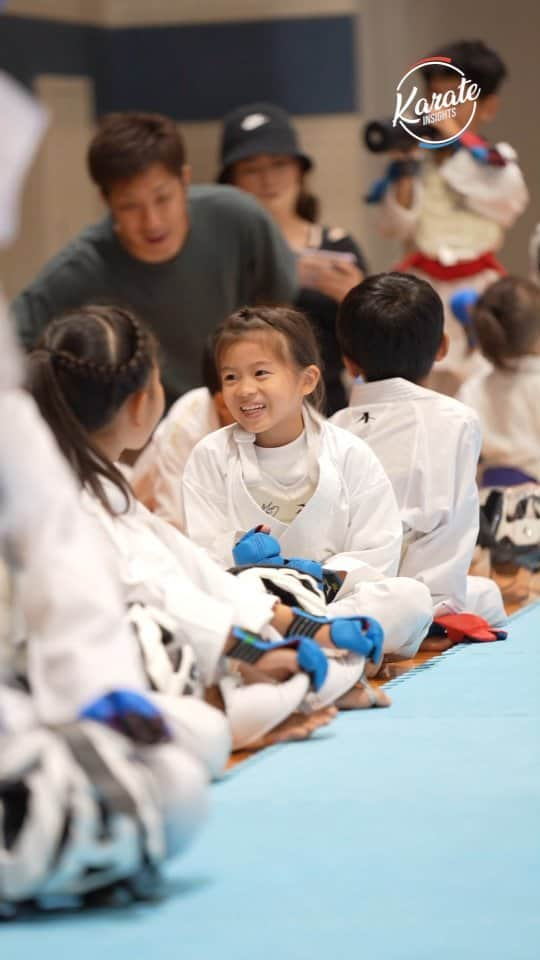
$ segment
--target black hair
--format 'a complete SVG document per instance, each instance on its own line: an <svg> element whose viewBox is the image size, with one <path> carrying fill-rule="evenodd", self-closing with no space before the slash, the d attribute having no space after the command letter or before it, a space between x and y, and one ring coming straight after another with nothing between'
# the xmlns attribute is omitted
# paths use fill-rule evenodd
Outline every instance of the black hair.
<svg viewBox="0 0 540 960"><path fill-rule="evenodd" d="M214 396L221 391L221 382L219 374L216 367L215 356L215 343L216 333L214 332L206 338L203 349L201 365L201 372L203 384L208 390L211 395Z"/></svg>
<svg viewBox="0 0 540 960"><path fill-rule="evenodd" d="M88 149L87 162L90 176L106 198L115 182L129 179L143 173L155 164L161 164L174 176L181 178L186 158L184 142L176 122L171 118L162 115L131 111L124 113L111 113L103 117Z"/></svg>
<svg viewBox="0 0 540 960"><path fill-rule="evenodd" d="M157 345L153 336L139 318L131 311L122 307L89 305L67 313L50 322L37 345L28 358L28 388L34 397L42 415L54 434L61 450L72 467L82 487L88 488L110 513L114 513L102 481L109 480L124 494L126 511L130 501L130 488L124 475L93 443L89 435L107 425L129 396L143 389L147 384L157 357Z"/></svg>
<svg viewBox="0 0 540 960"><path fill-rule="evenodd" d="M337 333L342 353L360 367L367 381L383 380L398 377L417 383L424 379L430 371L442 341L444 325L444 314L442 300L429 283L413 276L396 272L372 275L348 292L338 311Z"/></svg>
<svg viewBox="0 0 540 960"><path fill-rule="evenodd" d="M471 313L472 325L482 352L494 366L503 369L512 367L512 361L531 352L540 338L540 289L535 283L522 278L509 276L500 279L490 285L477 302Z"/></svg>
<svg viewBox="0 0 540 960"><path fill-rule="evenodd" d="M431 57L449 57L454 65L461 69L465 75L466 79L477 85L480 89L480 98L496 93L501 84L508 74L506 66L496 51L492 50L479 40L464 40L442 45ZM423 74L429 80L441 74L441 69L435 66L426 66L423 70Z"/></svg>
<svg viewBox="0 0 540 960"><path fill-rule="evenodd" d="M302 312L289 307L277 306L258 306L256 307L244 307L229 316L217 329L215 337L215 358L216 366L219 372L220 357L231 344L256 333L272 336L275 341L276 350L282 354L284 360L291 361L300 371L313 364L322 371L322 361L316 336L308 319ZM324 408L325 398L324 382L321 376L313 392L308 398L313 406L319 411Z"/></svg>

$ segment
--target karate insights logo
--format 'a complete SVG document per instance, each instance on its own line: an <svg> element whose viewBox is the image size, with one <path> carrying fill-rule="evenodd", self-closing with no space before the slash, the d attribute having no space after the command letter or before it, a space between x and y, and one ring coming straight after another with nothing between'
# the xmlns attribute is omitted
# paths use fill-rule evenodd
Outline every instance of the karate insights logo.
<svg viewBox="0 0 540 960"><path fill-rule="evenodd" d="M460 68L453 64L450 58L436 56L418 61L402 77L396 89L396 102L392 123L394 127L398 124L414 139L430 148L437 148L448 146L462 135L470 125L476 112L477 102L481 94L480 87L468 79ZM432 92L427 96L420 93L420 89L430 90L429 78L434 75L432 68L436 68L436 78L445 82L439 85L447 88L438 92ZM436 125L448 120L459 120L459 129L447 137Z"/></svg>

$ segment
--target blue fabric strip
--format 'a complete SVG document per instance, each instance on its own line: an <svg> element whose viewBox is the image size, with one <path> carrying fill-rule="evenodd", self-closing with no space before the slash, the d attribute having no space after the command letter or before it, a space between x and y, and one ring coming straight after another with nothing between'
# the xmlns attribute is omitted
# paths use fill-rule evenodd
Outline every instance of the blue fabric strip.
<svg viewBox="0 0 540 960"><path fill-rule="evenodd" d="M309 17L255 21L108 29L48 20L4 15L0 20L0 67L29 85L38 74L85 75L94 79L98 114L113 110L137 109L163 112L183 121L215 120L245 101L275 101L293 114L351 113L358 109L354 39L356 18L349 16Z"/></svg>

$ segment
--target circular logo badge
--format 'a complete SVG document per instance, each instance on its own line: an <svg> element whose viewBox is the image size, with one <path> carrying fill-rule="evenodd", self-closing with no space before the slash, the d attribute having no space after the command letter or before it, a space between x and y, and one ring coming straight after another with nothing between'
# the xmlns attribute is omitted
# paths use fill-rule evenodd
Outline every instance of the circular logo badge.
<svg viewBox="0 0 540 960"><path fill-rule="evenodd" d="M460 68L453 64L450 58L433 57L416 62L402 77L396 89L396 100L394 116L392 122L393 126L399 125L413 138L430 149L448 146L465 132L473 120L481 90L477 84L471 83ZM432 89L432 78L436 76L438 89ZM448 132L448 121L452 121L452 133Z"/></svg>

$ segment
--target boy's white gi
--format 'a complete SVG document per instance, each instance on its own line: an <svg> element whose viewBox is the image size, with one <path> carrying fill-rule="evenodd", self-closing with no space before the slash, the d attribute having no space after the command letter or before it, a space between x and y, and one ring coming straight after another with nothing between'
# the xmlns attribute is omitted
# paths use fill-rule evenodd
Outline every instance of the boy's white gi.
<svg viewBox="0 0 540 960"><path fill-rule="evenodd" d="M474 412L457 401L400 378L383 381L353 384L349 407L335 414L332 420L369 444L381 462L391 480L400 510L403 527L403 549L399 569L400 575L417 578L430 589L435 615L466 611L478 613L494 626L504 623L505 614L499 589L494 582L480 577L467 577L478 532L479 510L476 472L481 442L480 426Z"/></svg>
<svg viewBox="0 0 540 960"><path fill-rule="evenodd" d="M518 469L540 481L540 356L528 355L512 361L512 369L492 369L467 381L460 389L459 399L474 409L479 417L483 432L482 455L482 467L510 467Z"/></svg>
<svg viewBox="0 0 540 960"><path fill-rule="evenodd" d="M210 391L205 386L188 392L175 402L159 425L150 442L137 460L132 473L131 483L138 498L159 516L183 530L185 525L183 515L181 491L181 480L186 462L193 448L205 436L221 426Z"/></svg>
<svg viewBox="0 0 540 960"><path fill-rule="evenodd" d="M297 556L321 561L325 566L348 574L337 598L328 608L328 616L366 615L379 619L385 631L385 651L405 656L414 655L431 621L431 606L428 591L417 582L396 579L401 545L401 525L392 487L378 461L367 446L321 418L305 406L304 415L309 449L318 462L319 478L315 493L292 522L285 524L264 512L249 494L245 481L257 480L259 471L254 447L255 437L235 424L209 435L197 445L185 467L183 489L185 517L189 536L204 547L225 567L233 565L232 547L242 533L259 524L266 524L280 543L283 557Z"/></svg>

